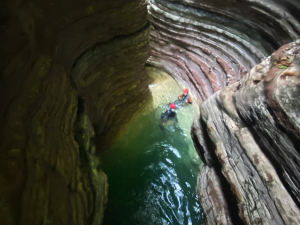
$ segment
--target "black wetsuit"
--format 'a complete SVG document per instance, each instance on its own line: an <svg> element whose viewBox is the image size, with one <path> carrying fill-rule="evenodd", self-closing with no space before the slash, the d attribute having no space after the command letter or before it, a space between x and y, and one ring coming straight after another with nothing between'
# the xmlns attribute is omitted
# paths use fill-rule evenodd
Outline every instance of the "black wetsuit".
<svg viewBox="0 0 300 225"><path fill-rule="evenodd" d="M169 108L166 112L161 115L161 119L169 120L170 119L176 118L176 112L170 109Z"/></svg>
<svg viewBox="0 0 300 225"><path fill-rule="evenodd" d="M160 122L159 126L162 131L167 132L165 131L169 129L165 129L166 127L175 126L178 122L177 116L175 111L170 109L167 110L167 111L161 114Z"/></svg>

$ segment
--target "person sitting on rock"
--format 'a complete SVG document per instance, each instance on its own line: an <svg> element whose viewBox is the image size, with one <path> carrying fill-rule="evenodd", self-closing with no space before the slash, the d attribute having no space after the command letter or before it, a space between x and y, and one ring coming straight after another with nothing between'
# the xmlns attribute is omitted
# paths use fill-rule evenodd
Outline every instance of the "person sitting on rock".
<svg viewBox="0 0 300 225"><path fill-rule="evenodd" d="M184 89L183 92L184 93L180 95L179 94L178 99L182 101L181 102L182 106L186 105L187 103L192 104L192 100L188 93L189 93L189 90L188 89Z"/></svg>

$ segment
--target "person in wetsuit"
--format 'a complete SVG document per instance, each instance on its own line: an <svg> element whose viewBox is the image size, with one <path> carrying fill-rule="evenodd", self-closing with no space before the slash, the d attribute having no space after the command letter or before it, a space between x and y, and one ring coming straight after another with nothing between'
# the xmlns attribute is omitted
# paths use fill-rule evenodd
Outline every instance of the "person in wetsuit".
<svg viewBox="0 0 300 225"><path fill-rule="evenodd" d="M161 115L161 119L165 120L176 119L177 119L177 116L175 111L176 105L173 103L171 103L169 107L170 107L166 112Z"/></svg>
<svg viewBox="0 0 300 225"><path fill-rule="evenodd" d="M178 122L177 115L175 111L176 105L175 103L171 103L169 106L169 109L165 112L161 114L160 120L160 124L159 126L162 131L166 133L168 133L168 131L171 131L176 128L176 126Z"/></svg>
<svg viewBox="0 0 300 225"><path fill-rule="evenodd" d="M182 103L182 107L183 106L189 103L190 104L192 104L192 100L188 93L189 93L189 90L188 89L184 89L183 92L183 94L179 95L178 98Z"/></svg>

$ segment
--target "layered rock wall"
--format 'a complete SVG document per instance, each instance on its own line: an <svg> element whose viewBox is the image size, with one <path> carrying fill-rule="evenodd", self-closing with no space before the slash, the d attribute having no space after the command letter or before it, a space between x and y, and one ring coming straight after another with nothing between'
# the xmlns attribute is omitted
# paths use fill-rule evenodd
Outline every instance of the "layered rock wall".
<svg viewBox="0 0 300 225"><path fill-rule="evenodd" d="M299 95L299 65L298 54L299 42L285 46L271 57L266 57L284 44L297 40L300 36L299 14L300 10L299 1L294 0L282 1L273 0L269 1L253 0L240 1L220 0L149 0L148 5L151 24L150 40L151 48L151 57L147 60L148 64L167 72L183 85L190 88L197 99L202 102L200 119L195 119L192 134L196 148L205 165L198 177L198 194L209 224L299 224L299 150L298 112L299 107L295 96ZM257 66L256 65L267 58L267 60Z"/></svg>
<svg viewBox="0 0 300 225"><path fill-rule="evenodd" d="M126 124L148 96L148 82L144 65L149 53L148 41L149 27L145 2L140 0L84 1L55 0L50 2L5 0L0 2L0 95L1 99L0 118L0 204L0 224L101 224L106 198L107 182L96 154L99 150L104 149L118 136L119 129ZM167 72L184 85L189 86L198 101L207 100L212 94L224 88L202 106L201 120L196 120L193 133L195 144L206 165L200 175L198 192L210 223L260 223L289 224L298 223L299 191L299 152L296 147L299 143L298 104L294 99L299 95L298 84L298 44L281 49L283 53L270 58L247 75L248 71L280 45L299 38L299 2L295 0L271 0L267 2L259 0L233 1L229 0L149 0L148 5L151 24L151 55L148 64ZM244 77L242 83L235 83Z"/></svg>
<svg viewBox="0 0 300 225"><path fill-rule="evenodd" d="M167 72L184 85L191 88L197 99L205 100L215 92L234 82L238 81L253 67L280 46L297 39L300 34L299 16L299 1L271 1L251 0L241 1L219 0L204 0L200 1L188 0L149 0L148 6L151 24L151 56L148 61L149 65L156 66Z"/></svg>
<svg viewBox="0 0 300 225"><path fill-rule="evenodd" d="M37 1L1 1L0 10L1 25L0 46L0 94L1 98L0 117L0 197L0 223L9 225L16 224L101 224L106 201L107 187L106 177L101 168L100 161L96 156L97 151L102 150L111 143L118 134L118 130L125 125L134 113L148 96L146 71L144 65L149 53L148 35L149 33L146 3L140 0L86 1L54 1L49 2Z"/></svg>
<svg viewBox="0 0 300 225"><path fill-rule="evenodd" d="M299 200L300 182L300 154L299 150L300 142L300 107L299 103L300 89L300 39L296 42L285 45L261 63L256 66L240 81L228 86L212 96L201 106L200 117L195 119L192 134L195 146L205 165L198 177L198 194L202 205L207 217L207 224L300 224Z"/></svg>

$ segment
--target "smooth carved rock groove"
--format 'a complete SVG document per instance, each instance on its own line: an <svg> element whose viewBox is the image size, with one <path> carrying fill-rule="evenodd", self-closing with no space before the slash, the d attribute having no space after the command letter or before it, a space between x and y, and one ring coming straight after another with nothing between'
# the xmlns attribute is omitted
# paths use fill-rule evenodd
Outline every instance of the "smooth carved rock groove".
<svg viewBox="0 0 300 225"><path fill-rule="evenodd" d="M198 178L198 194L206 215L208 224L232 224L228 217L231 209L227 207L226 197L223 192L225 183L221 184L216 181L210 182L215 179L216 170L223 174L226 179L231 191L235 197L238 207L238 214L245 224L300 224L299 198L300 190L300 155L299 151L300 137L300 107L299 103L300 85L300 39L298 41L285 45L261 63L254 67L241 81L228 86L210 97L201 107L201 115L199 119L195 119L192 134L197 150L205 163L204 167ZM217 200L214 194L210 194L211 190L218 194Z"/></svg>
<svg viewBox="0 0 300 225"><path fill-rule="evenodd" d="M198 187L197 192L207 218L206 224L299 224L299 149L299 122L297 118L299 109L297 98L299 94L299 78L298 43L282 47L279 51L271 57L266 58L279 47L300 38L300 6L298 1L275 1L248 0L244 1L214 0L195 1L191 0L149 0L148 3L151 25L150 39L151 55L147 62L149 66L154 66L167 72L183 85L189 87L199 102L203 102L200 118L195 119L191 134L197 150L205 165L198 177Z"/></svg>
<svg viewBox="0 0 300 225"><path fill-rule="evenodd" d="M0 44L0 69L1 73L0 90L1 101L0 114L0 196L0 224L12 225L17 224L31 225L50 224L68 225L73 224L101 224L107 198L107 178L103 171L97 153L114 141L119 131L130 119L148 97L148 80L144 64L149 55L149 24L146 3L140 0L84 1L21 1L9 0L0 2L1 29Z"/></svg>
<svg viewBox="0 0 300 225"><path fill-rule="evenodd" d="M161 68L183 84L190 87L199 100L205 100L215 92L239 80L253 67L260 62L280 46L299 38L300 32L300 26L297 20L299 13L299 1L273 1L249 0L245 1L211 0L196 1L192 0L149 0L148 5L151 24L150 42L151 46L151 56L148 60L149 65Z"/></svg>

